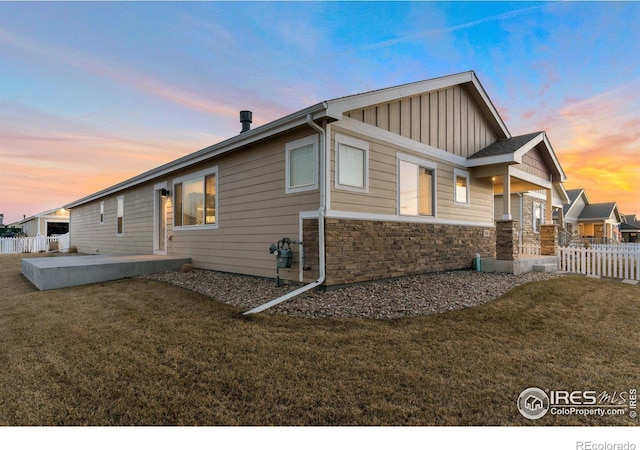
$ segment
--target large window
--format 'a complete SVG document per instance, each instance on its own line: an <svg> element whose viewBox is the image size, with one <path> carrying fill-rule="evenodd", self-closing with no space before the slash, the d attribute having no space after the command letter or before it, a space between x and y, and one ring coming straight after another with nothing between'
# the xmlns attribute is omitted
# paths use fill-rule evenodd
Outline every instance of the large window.
<svg viewBox="0 0 640 450"><path fill-rule="evenodd" d="M469 180L469 172L457 169L454 169L454 201L457 205L468 206L470 203Z"/></svg>
<svg viewBox="0 0 640 450"><path fill-rule="evenodd" d="M436 168L436 164L425 160L421 160L408 155L402 155L398 154L398 184L399 190L398 195L399 215L424 216L435 216L436 206L436 195L435 190Z"/></svg>
<svg viewBox="0 0 640 450"><path fill-rule="evenodd" d="M369 144L354 138L337 134L336 137L336 188L339 189L361 192L368 192L369 150Z"/></svg>
<svg viewBox="0 0 640 450"><path fill-rule="evenodd" d="M315 135L303 138L286 144L285 148L286 152L286 193L292 193L317 189L318 187L318 175L317 139Z"/></svg>
<svg viewBox="0 0 640 450"><path fill-rule="evenodd" d="M124 196L119 196L117 199L117 235L123 235L124 233Z"/></svg>
<svg viewBox="0 0 640 450"><path fill-rule="evenodd" d="M217 228L217 168L212 168L174 180L174 228L198 227Z"/></svg>

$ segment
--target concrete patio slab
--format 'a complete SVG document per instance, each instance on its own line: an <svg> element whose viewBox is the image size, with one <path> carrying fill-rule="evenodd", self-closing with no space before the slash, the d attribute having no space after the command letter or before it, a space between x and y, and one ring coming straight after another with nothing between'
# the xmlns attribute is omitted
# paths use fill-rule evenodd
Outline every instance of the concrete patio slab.
<svg viewBox="0 0 640 450"><path fill-rule="evenodd" d="M517 275L533 271L535 270L535 266L544 266L544 271L549 272L557 271L559 267L559 256L554 256L522 255L514 260L498 260L495 258L481 258L481 268L482 272L488 272L511 273Z"/></svg>
<svg viewBox="0 0 640 450"><path fill-rule="evenodd" d="M85 256L72 256L41 258L26 258L22 260L22 274L40 290L48 290L96 283L179 269L184 264L192 262L190 258L179 258L157 255L133 255L119 256L97 255L89 255Z"/></svg>

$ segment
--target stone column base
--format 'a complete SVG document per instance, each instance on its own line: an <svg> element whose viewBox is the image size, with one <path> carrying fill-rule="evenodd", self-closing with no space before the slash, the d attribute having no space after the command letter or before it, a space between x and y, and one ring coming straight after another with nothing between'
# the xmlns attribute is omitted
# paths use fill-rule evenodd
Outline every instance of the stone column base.
<svg viewBox="0 0 640 450"><path fill-rule="evenodd" d="M498 220L496 223L496 260L512 260L516 259L519 253L518 244L518 222L513 220Z"/></svg>

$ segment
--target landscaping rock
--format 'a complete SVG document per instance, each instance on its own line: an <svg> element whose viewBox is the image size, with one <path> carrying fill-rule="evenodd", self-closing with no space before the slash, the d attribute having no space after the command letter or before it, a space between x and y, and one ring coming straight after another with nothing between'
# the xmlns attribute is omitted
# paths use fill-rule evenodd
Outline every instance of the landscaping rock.
<svg viewBox="0 0 640 450"><path fill-rule="evenodd" d="M546 280L560 275L559 273L533 272L517 275L498 273L481 273L469 270L462 270L405 277L365 283L325 292L316 290L309 291L264 311L269 314L283 314L295 316L311 317L395 319L437 313L480 305L498 298L516 286L530 282ZM176 271L150 275L145 278L168 282L202 294L224 303L248 310L285 294L299 286L276 287L273 280L197 269L187 272Z"/></svg>

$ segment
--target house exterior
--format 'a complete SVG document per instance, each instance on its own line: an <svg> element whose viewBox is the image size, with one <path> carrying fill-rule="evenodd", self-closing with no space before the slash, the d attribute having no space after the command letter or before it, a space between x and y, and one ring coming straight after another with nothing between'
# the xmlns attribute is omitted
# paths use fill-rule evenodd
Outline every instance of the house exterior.
<svg viewBox="0 0 640 450"><path fill-rule="evenodd" d="M621 236L623 242L632 243L640 243L640 222L635 214L629 215L621 214L621 223L619 224L619 228Z"/></svg>
<svg viewBox="0 0 640 450"><path fill-rule="evenodd" d="M542 220L547 226L552 224L553 191L566 178L544 131L518 137L512 137L474 72L467 72L321 102L252 130L244 125L241 134L66 205L71 212L71 244L83 253L128 254L154 253L192 258L194 267L268 277L276 275L276 259L268 247L286 237L303 244L292 243L292 266L278 269L281 279L332 286L420 273L472 267L473 256L514 258L514 249L500 252L501 229L507 229L508 241L515 226L511 211L512 193L535 191L545 199ZM500 226L495 223L495 194L502 195Z"/></svg>
<svg viewBox="0 0 640 450"><path fill-rule="evenodd" d="M52 210L46 211L29 217L25 217L23 220L16 223L17 227L21 228L21 233L28 237L62 235L69 232L69 218L70 214L68 210L64 208L58 208Z"/></svg>
<svg viewBox="0 0 640 450"><path fill-rule="evenodd" d="M618 227L622 220L615 202L599 203L591 203L584 189L580 188L566 191L571 201L563 208L565 228L574 238L587 239L597 242L618 242L620 239Z"/></svg>

